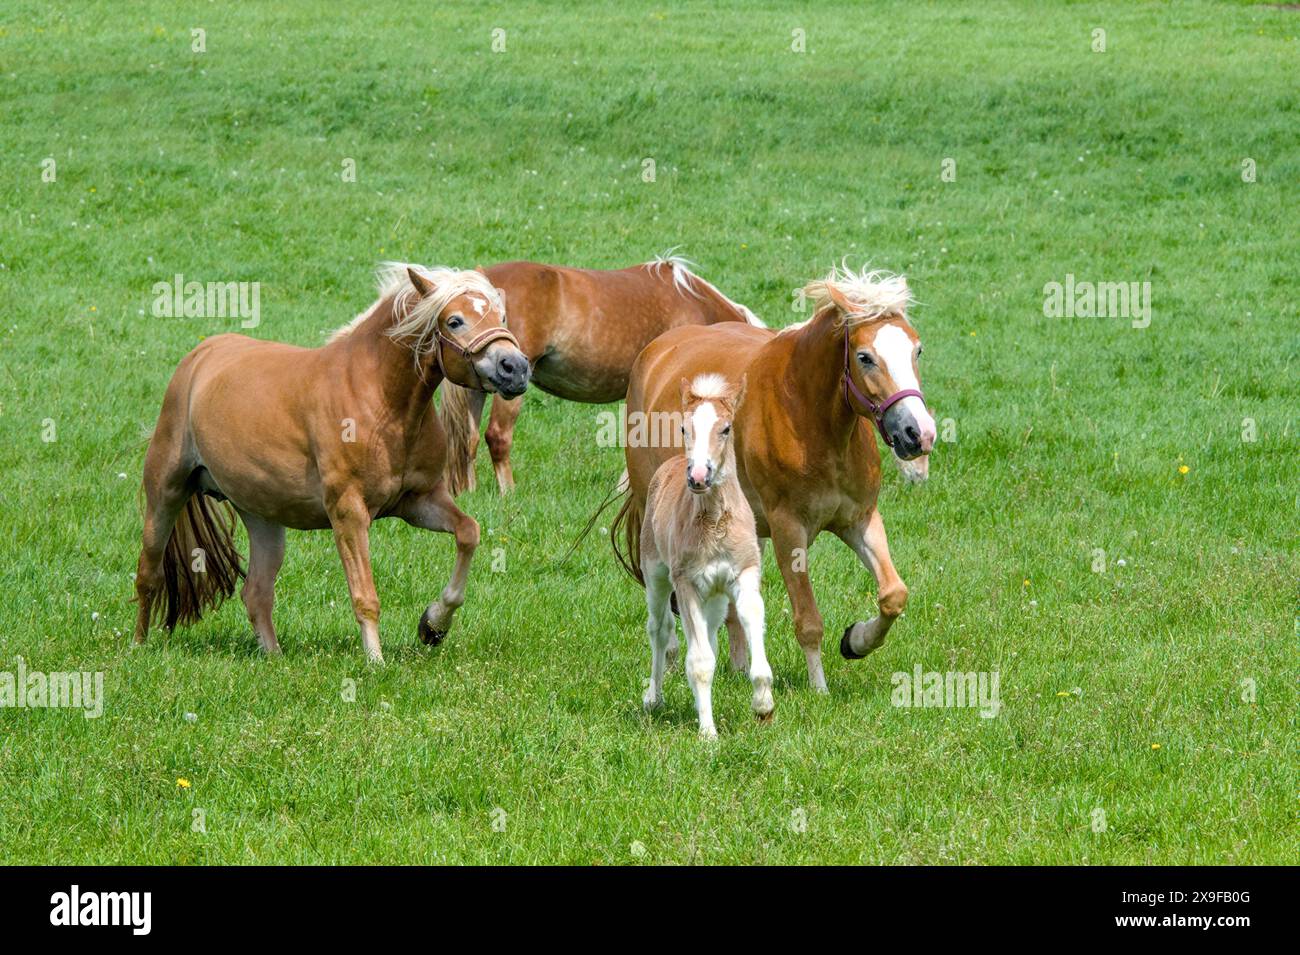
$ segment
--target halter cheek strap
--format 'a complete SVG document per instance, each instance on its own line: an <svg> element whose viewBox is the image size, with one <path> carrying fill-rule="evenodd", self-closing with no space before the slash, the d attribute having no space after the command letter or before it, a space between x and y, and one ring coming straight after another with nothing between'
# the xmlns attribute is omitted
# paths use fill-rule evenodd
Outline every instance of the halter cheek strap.
<svg viewBox="0 0 1300 955"><path fill-rule="evenodd" d="M918 397L924 402L924 396L919 390L911 389L900 390L879 403L872 402L857 386L853 380L851 372L849 334L846 328L844 335L844 350L843 393L846 404L850 411L860 416L870 417L887 446L893 447L894 442L883 426L883 417L887 410L895 404L907 397ZM850 399L850 393L866 411L858 410Z"/></svg>
<svg viewBox="0 0 1300 955"><path fill-rule="evenodd" d="M505 340L518 349L519 343L513 334L503 324L485 329L463 346L451 339L444 336L441 331L435 328L435 344L434 353L439 370L445 379L451 380L446 370L442 353L443 344L449 346L464 358L479 387L484 383L474 367L471 356L480 352L494 341ZM474 390L484 390L481 386Z"/></svg>

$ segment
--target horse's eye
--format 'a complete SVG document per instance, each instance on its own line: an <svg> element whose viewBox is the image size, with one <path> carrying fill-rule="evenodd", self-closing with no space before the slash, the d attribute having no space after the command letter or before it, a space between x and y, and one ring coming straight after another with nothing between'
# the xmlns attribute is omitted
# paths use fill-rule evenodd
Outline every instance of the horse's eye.
<svg viewBox="0 0 1300 955"><path fill-rule="evenodd" d="M871 355L868 353L864 352L858 354L858 359L863 366L868 368L874 366L875 362Z"/></svg>
<svg viewBox="0 0 1300 955"><path fill-rule="evenodd" d="M725 436L730 434L731 430L731 426L732 425L728 424L721 429L721 435Z"/></svg>
<svg viewBox="0 0 1300 955"><path fill-rule="evenodd" d="M449 329L456 329L461 327L464 325L464 321L462 317L458 315L454 315L449 318L447 323Z"/></svg>

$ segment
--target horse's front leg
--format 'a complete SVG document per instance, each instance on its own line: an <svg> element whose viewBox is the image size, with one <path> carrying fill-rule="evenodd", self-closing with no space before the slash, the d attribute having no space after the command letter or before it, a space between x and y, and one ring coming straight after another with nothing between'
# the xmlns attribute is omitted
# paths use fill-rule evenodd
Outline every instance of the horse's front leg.
<svg viewBox="0 0 1300 955"><path fill-rule="evenodd" d="M361 629L363 645L368 659L375 663L383 663L378 629L380 606L373 579L369 551L368 535L371 518L362 496L359 492L348 492L326 507L333 528L337 547L342 561L355 615Z"/></svg>
<svg viewBox="0 0 1300 955"><path fill-rule="evenodd" d="M877 585L878 615L869 621L858 621L846 627L839 646L845 659L860 659L882 645L891 626L906 606L908 591L891 560L884 525L878 510L874 509L865 523L836 531L837 535L857 553L862 562L871 570Z"/></svg>
<svg viewBox="0 0 1300 955"><path fill-rule="evenodd" d="M766 657L764 640L765 620L764 606L760 590L760 569L756 566L743 569L740 574L732 596L732 607L739 617L750 651L749 674L753 688L752 707L759 720L770 720L774 707L772 691L773 675Z"/></svg>
<svg viewBox="0 0 1300 955"><path fill-rule="evenodd" d="M515 486L510 459L514 430L522 407L523 395L513 399L506 399L498 393L493 398L489 418L489 424L485 437L493 464L500 494L505 495L513 491Z"/></svg>
<svg viewBox="0 0 1300 955"><path fill-rule="evenodd" d="M714 596L705 601L688 578L678 576L673 581L687 643L686 674L695 699L700 737L713 740L718 736L712 714L711 689L716 662L716 634L725 613L726 596Z"/></svg>
<svg viewBox="0 0 1300 955"><path fill-rule="evenodd" d="M793 611L795 635L805 655L811 687L818 692L828 692L821 657L821 647L824 631L823 619L817 606L808 574L808 549L810 542L806 525L796 516L783 511L769 511L768 520L776 560L781 571Z"/></svg>
<svg viewBox="0 0 1300 955"><path fill-rule="evenodd" d="M459 509L443 482L439 482L433 490L406 498L398 511L399 515L411 525L424 529L454 534L456 541L456 556L450 579L437 600L430 604L421 617L418 627L418 634L422 642L431 646L439 644L446 636L450 628L454 611L463 605L471 560L480 540L480 531L478 523Z"/></svg>

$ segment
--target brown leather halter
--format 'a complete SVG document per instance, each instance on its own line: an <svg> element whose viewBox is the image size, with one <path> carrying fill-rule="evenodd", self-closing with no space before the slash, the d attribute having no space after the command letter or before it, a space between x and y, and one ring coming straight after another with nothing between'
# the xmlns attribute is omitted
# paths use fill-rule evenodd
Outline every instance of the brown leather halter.
<svg viewBox="0 0 1300 955"><path fill-rule="evenodd" d="M892 448L895 443L883 427L883 418L886 411L896 403L907 397L919 397L924 403L924 396L919 390L911 389L900 390L879 403L872 402L853 382L851 373L849 332L846 327L844 334L844 366L843 377L845 402L850 411L862 417L870 417L887 446ZM855 408L849 397L851 391L861 405L867 409L866 413Z"/></svg>
<svg viewBox="0 0 1300 955"><path fill-rule="evenodd" d="M452 348L464 358L478 385L474 390L484 391L483 382L474 365L471 356L479 353L494 341L506 340L518 350L520 347L518 341L505 325L501 324L489 327L475 336L464 346L443 335L440 328L435 324L434 336L435 340L434 353L439 370L445 379L451 381L444 364L442 352L442 347L444 343Z"/></svg>

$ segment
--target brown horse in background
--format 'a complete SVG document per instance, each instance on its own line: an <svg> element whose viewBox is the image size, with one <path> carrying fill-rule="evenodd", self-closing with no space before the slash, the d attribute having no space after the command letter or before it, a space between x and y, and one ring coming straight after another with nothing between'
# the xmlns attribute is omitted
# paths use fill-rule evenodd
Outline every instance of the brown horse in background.
<svg viewBox="0 0 1300 955"><path fill-rule="evenodd" d="M234 543L233 505L248 530L251 552L242 598L262 650L280 652L272 618L273 588L285 551L285 528L333 530L368 658L383 662L378 630L379 606L369 555L369 526L376 519L395 515L418 527L455 534L457 553L450 581L420 619L419 636L428 645L441 641L463 601L470 561L479 540L479 525L456 506L444 483L445 439L432 405L432 395L444 379L514 398L526 389L530 366L505 325L504 302L480 272L390 264L380 274L380 299L316 350L228 334L208 338L181 361L168 387L145 461L143 542L135 584L139 607L134 641L142 644L155 618L168 629L193 622L233 594L237 578L244 575Z"/></svg>
<svg viewBox="0 0 1300 955"><path fill-rule="evenodd" d="M729 299L714 286L693 273L685 259L667 254L648 263L618 270L579 269L519 261L494 265L483 270L493 285L504 293L509 309L509 326L532 365L532 385L571 402L602 403L621 400L627 392L628 374L639 351L660 334L678 326L741 322L760 327L764 324L747 308ZM479 425L486 396L484 391L447 387L442 390L440 416L448 438L448 487L453 495L474 488ZM515 487L509 455L522 400L498 395L492 402L486 437L501 494Z"/></svg>
<svg viewBox="0 0 1300 955"><path fill-rule="evenodd" d="M737 472L762 538L770 537L793 609L795 634L805 654L811 685L820 691L826 688L821 656L823 625L808 575L808 551L819 532L829 530L850 546L876 578L879 614L871 620L846 626L839 649L846 658L859 659L879 646L906 604L907 590L892 563L877 502L881 462L873 425L901 460L914 460L931 451L936 426L921 397L917 361L921 350L918 336L905 317L911 294L903 276L837 271L804 289L816 305L812 319L778 332L735 323L707 328L677 328L659 337L642 352L633 366L627 401L626 453L629 495L609 531L619 561L642 583L639 539L650 481L661 463L679 453L671 441L643 439L661 433L654 423L680 409L680 382L707 373L719 373L734 385L745 375L748 389L734 419ZM743 632L733 605L727 617L733 666L744 665Z"/></svg>

